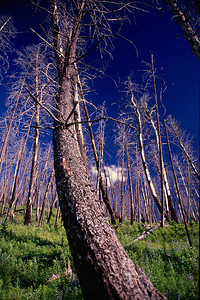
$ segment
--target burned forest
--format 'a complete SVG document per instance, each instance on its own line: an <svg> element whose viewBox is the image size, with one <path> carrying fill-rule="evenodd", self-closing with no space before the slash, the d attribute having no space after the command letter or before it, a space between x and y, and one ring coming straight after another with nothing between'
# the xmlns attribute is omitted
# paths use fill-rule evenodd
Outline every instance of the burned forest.
<svg viewBox="0 0 200 300"><path fill-rule="evenodd" d="M2 104L0 123L1 128L0 149L0 222L2 237L10 241L18 235L11 229L13 225L27 233L17 240L16 247L21 247L26 239L26 250L21 248L22 260L26 258L28 279L20 275L7 280L14 269L14 250L9 250L2 244L0 278L0 286L12 285L11 298L25 299L26 289L17 292L16 286L28 286L30 299L62 299L84 299L88 300L119 299L178 299L185 299L197 299L197 264L197 252L196 229L199 223L199 167L198 138L196 132L198 112L197 93L199 83L192 84L192 76L183 74L188 70L193 74L191 63L197 71L200 55L199 26L200 22L198 1L144 1L58 0L28 1L22 0L14 13L14 6L2 3L2 13L0 5L0 92ZM150 247L162 257L168 271L180 274L183 286L183 280L194 282L194 286L188 283L188 291L178 286L176 279L169 289L164 275L156 275L157 271L150 273L152 257L148 257L149 269L145 268L142 262L149 254L142 254L141 259L135 256L139 249L136 245L142 245L141 250ZM48 243L50 252L55 239L64 231L59 241L62 258L47 259L32 251L32 262L28 262L29 241L36 242L36 236L46 230L46 240L52 236ZM181 227L182 258L174 258L176 253L173 239L172 246L166 246L168 234L175 237ZM166 44L163 48L173 47L165 61L165 50L160 50L155 43L159 34L169 39L171 34L175 45ZM33 272L38 279L31 279L31 266L46 266L45 258L54 269L42 275L40 270ZM157 233L163 241L156 249L150 244ZM181 69L176 67L179 54L183 58ZM7 297L6 287L0 297ZM180 268L172 266L173 258ZM20 14L20 5L25 14ZM59 268L63 259L63 269ZM42 238L38 238L39 246ZM41 274L43 282L39 280Z"/></svg>

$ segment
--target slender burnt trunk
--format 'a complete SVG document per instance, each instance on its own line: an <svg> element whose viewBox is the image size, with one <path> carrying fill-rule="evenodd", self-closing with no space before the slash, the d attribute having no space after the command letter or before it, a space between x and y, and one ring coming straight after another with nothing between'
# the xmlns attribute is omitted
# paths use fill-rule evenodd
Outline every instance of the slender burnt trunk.
<svg viewBox="0 0 200 300"><path fill-rule="evenodd" d="M120 209L119 222L121 223L123 222L124 214L124 160L125 144L125 132L123 129L122 146L122 156L121 161L122 159L121 164L121 198Z"/></svg>
<svg viewBox="0 0 200 300"><path fill-rule="evenodd" d="M3 186L2 191L1 199L0 203L2 204L1 209L0 215L2 218L4 211L6 199L6 195L7 183L6 177L7 173L7 147L6 149L6 154L5 163L4 178Z"/></svg>
<svg viewBox="0 0 200 300"><path fill-rule="evenodd" d="M55 221L55 225L53 226L57 227L58 225L58 221L60 217L60 206L58 205L57 209L56 220Z"/></svg>
<svg viewBox="0 0 200 300"><path fill-rule="evenodd" d="M167 127L164 119L165 130L167 142L169 152L170 160L174 177L175 184L177 192L179 203L181 211L182 214L185 227L188 238L189 243L192 248L192 243L190 237L190 236L187 225L185 214L181 197L179 189L178 182L174 166L171 150L170 144L168 136Z"/></svg>
<svg viewBox="0 0 200 300"><path fill-rule="evenodd" d="M173 202L173 200L171 194L168 180L166 171L163 160L163 156L162 159L163 175L164 185L164 189L166 196L166 207L170 206L169 207L169 208L171 215L172 219L175 220L176 223L178 223L178 217L177 217ZM152 118L151 114L148 111L148 115L156 136L156 140L158 151L159 153L159 136L158 131L156 127Z"/></svg>
<svg viewBox="0 0 200 300"><path fill-rule="evenodd" d="M138 122L138 132L139 138L140 152L142 163L146 177L151 193L153 198L160 213L161 215L162 213L162 206L159 199L154 186L147 164L144 149L143 137L142 122L140 112L133 93L131 90L131 102L136 111L137 118ZM169 219L167 215L165 214L166 219L169 221Z"/></svg>
<svg viewBox="0 0 200 300"><path fill-rule="evenodd" d="M26 207L26 211L25 215L24 224L27 225L32 223L32 209L34 201L33 197L34 191L34 186L36 178L36 171L38 155L39 143L39 118L40 107L38 103L36 101L35 106L35 131L34 138L33 151L32 162L30 178L29 189L27 202ZM39 56L38 58L39 54L38 52L36 55L36 68L35 87L36 97L38 97L38 88L39 82L38 65L37 67Z"/></svg>
<svg viewBox="0 0 200 300"><path fill-rule="evenodd" d="M133 224L134 220L134 213L133 204L134 200L133 196L132 181L131 174L130 165L129 154L128 147L128 143L126 143L126 147L127 161L128 178L129 180L129 187L130 201L131 217L131 224Z"/></svg>
<svg viewBox="0 0 200 300"><path fill-rule="evenodd" d="M137 147L137 143L136 145L136 196L138 207L138 220L140 223L140 191L139 191L140 189L139 184L140 180L139 167L138 152Z"/></svg>
<svg viewBox="0 0 200 300"><path fill-rule="evenodd" d="M154 94L156 113L157 126L158 138L158 145L159 153L160 169L161 187L161 204L162 208L161 213L161 226L164 227L164 213L165 209L164 200L164 185L163 168L163 164L162 145L160 128L160 124L158 107L157 92L155 75L154 64L153 56L151 53L151 60L152 72L153 82Z"/></svg>
<svg viewBox="0 0 200 300"><path fill-rule="evenodd" d="M57 194L56 192L53 200L52 198L53 201L50 207L50 210L47 222L47 224L49 224L53 213L53 210L57 201Z"/></svg>
<svg viewBox="0 0 200 300"><path fill-rule="evenodd" d="M94 156L97 170L98 173L99 171L99 157L97 151L93 132L87 107L83 92L81 83L76 65L75 64L76 76L78 85L81 99L82 101L85 114L87 122L89 133L91 143ZM104 187L102 178L100 176L99 184L99 188L101 192L102 196L102 198L110 215L112 224L116 224L115 214L114 213L111 205L109 200L108 193L106 192Z"/></svg>
<svg viewBox="0 0 200 300"><path fill-rule="evenodd" d="M40 215L39 226L43 225L44 223L45 207L46 207L47 199L51 183L54 173L54 169L52 169L52 170L49 177L46 188L43 202L42 207L41 213Z"/></svg>
<svg viewBox="0 0 200 300"><path fill-rule="evenodd" d="M25 141L24 141L20 156L19 162L16 174L14 181L12 190L10 198L10 203L9 208L7 214L7 215L12 214L13 209L17 202L16 191L16 190L18 183L20 173L21 169L22 159L23 161L23 156L26 146L30 130L30 125L29 127L26 136Z"/></svg>
<svg viewBox="0 0 200 300"><path fill-rule="evenodd" d="M12 125L17 108L18 104L22 89L24 85L24 81L21 86L21 89L18 96L12 113L8 127L5 138L3 144L0 155L0 172L2 167L4 157L5 149L6 149L9 137Z"/></svg>

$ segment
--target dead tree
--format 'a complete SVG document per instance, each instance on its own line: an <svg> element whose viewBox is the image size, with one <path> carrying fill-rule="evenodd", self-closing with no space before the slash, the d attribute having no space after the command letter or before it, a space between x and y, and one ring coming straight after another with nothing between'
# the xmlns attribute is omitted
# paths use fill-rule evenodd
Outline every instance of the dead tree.
<svg viewBox="0 0 200 300"><path fill-rule="evenodd" d="M168 148L169 152L170 160L173 172L173 174L175 182L179 202L183 219L185 226L186 231L188 238L189 243L192 248L192 243L190 237L190 235L188 229L185 215L185 211L184 210L182 201L179 188L176 174L173 161L171 149L169 140L168 136L167 125L166 127L166 122L164 121L166 137L167 141Z"/></svg>
<svg viewBox="0 0 200 300"><path fill-rule="evenodd" d="M97 171L99 174L99 157L97 152L96 145L93 132L89 114L86 102L84 95L82 86L79 74L78 73L77 67L75 63L76 77L76 79L78 84L80 96L83 106L88 127L90 140L91 142L92 149L96 165ZM99 186L101 192L102 198L110 215L112 224L116 224L116 221L114 213L109 200L108 195L105 190L103 183L102 175L101 177L100 175Z"/></svg>
<svg viewBox="0 0 200 300"><path fill-rule="evenodd" d="M199 28L194 29L190 21L192 20L184 12L183 12L180 7L178 1L170 0L165 0L165 1L169 7L172 13L176 19L183 33L183 34L188 41L192 49L196 55L199 60L200 60L200 40L198 34L198 32ZM197 9L199 9L199 6L196 4Z"/></svg>
<svg viewBox="0 0 200 300"><path fill-rule="evenodd" d="M155 202L160 213L161 215L162 213L162 206L159 198L156 192L156 190L153 183L148 167L145 155L143 137L143 128L141 114L138 106L137 101L134 96L134 92L133 89L132 84L133 83L129 82L129 90L131 94L131 104L135 111L137 117L138 127L138 136L140 148L140 153L143 166L144 170L147 180L152 196ZM169 216L165 215L166 219L168 219L168 217Z"/></svg>
<svg viewBox="0 0 200 300"><path fill-rule="evenodd" d="M18 95L15 102L14 108L12 112L12 113L7 130L6 134L1 151L0 156L0 172L1 170L4 157L5 150L7 146L9 137L12 127L12 125L15 115L18 105L19 100L21 95L22 90L24 86L24 80L21 85L20 89L18 93Z"/></svg>
<svg viewBox="0 0 200 300"><path fill-rule="evenodd" d="M40 226L44 224L44 219L45 211L47 200L48 195L51 183L54 173L54 169L52 169L52 170L49 177L46 188L44 197L43 201L42 208L40 216L39 225Z"/></svg>
<svg viewBox="0 0 200 300"><path fill-rule="evenodd" d="M16 197L16 191L19 179L23 157L27 142L29 135L30 130L30 126L29 125L27 132L25 140L23 142L23 146L20 155L18 166L15 178L13 183L13 187L11 193L10 199L9 203L10 202L8 210L7 215L9 215L13 213L13 209L16 205L17 203L18 197ZM32 122L32 119L31 120Z"/></svg>
<svg viewBox="0 0 200 300"><path fill-rule="evenodd" d="M170 116L169 116L167 121L168 121L170 132L172 132L175 137L175 138L183 152L195 175L195 177L196 175L199 181L200 179L200 175L199 171L196 166L194 160L192 156L192 148L188 139L185 135L185 133L181 130L179 125L177 121L173 118Z"/></svg>
<svg viewBox="0 0 200 300"><path fill-rule="evenodd" d="M41 124L41 112L43 115L45 110L41 110L41 106L44 107L44 103L48 101L51 105L50 97L53 88L54 82L51 77L50 79L48 73L49 66L47 56L47 54L44 50L44 44L39 44L34 46L25 48L24 52L19 52L17 62L25 78L26 84L25 91L30 103L29 105L31 106L35 113L34 118L34 135L32 155L32 162L30 176L30 183L29 185L24 224L31 224L32 220L32 209L34 202L35 185L36 179L38 157L39 145L39 132ZM49 110L46 108L47 112Z"/></svg>
<svg viewBox="0 0 200 300"><path fill-rule="evenodd" d="M110 32L110 27L108 21L108 7L104 7L106 3L99 1L93 1L85 0L76 2L76 6L74 10L69 10L65 15L68 27L64 26L65 32L63 32L61 27L64 10L55 0L51 0L51 9L53 38L56 60L58 88L57 93L54 130L53 134L54 148L54 162L57 190L64 224L67 234L70 247L74 260L75 265L85 299L128 299L141 298L164 299L164 296L156 290L138 266L134 265L121 245L104 214L102 203L96 196L96 194L91 185L88 172L83 160L77 136L76 128L72 123L69 127L69 122L74 123L74 119L71 113L73 109L73 90L71 78L74 76L75 68L74 63L81 60L83 53L77 58L78 41L81 33L81 25L85 23L90 16L95 27L96 45L95 49L103 40L105 36L101 34L99 24L104 23L104 28ZM118 6L119 2L112 1L112 5L116 4L117 12L128 8L128 4ZM87 18L83 21L87 11ZM66 37L64 40L64 33Z"/></svg>
<svg viewBox="0 0 200 300"><path fill-rule="evenodd" d="M9 53L13 51L13 48L12 39L15 38L16 34L16 30L13 24L13 18L10 16L0 16L0 62L1 60L0 69L0 84L1 84L3 77L2 78L2 73L6 73L9 67L9 63L8 54Z"/></svg>
<svg viewBox="0 0 200 300"><path fill-rule="evenodd" d="M129 187L130 201L131 217L131 224L133 224L134 220L134 209L133 205L134 201L133 195L132 180L131 176L130 159L129 154L128 141L126 144L126 149L127 163L128 177L129 183Z"/></svg>

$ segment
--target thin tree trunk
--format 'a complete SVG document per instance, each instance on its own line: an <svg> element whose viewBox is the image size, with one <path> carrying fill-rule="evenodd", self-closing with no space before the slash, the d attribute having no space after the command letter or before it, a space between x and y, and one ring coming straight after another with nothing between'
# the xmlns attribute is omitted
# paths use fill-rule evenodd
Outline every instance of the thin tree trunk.
<svg viewBox="0 0 200 300"><path fill-rule="evenodd" d="M4 175L4 179L2 191L1 202L2 204L0 216L2 217L4 212L5 205L6 199L6 195L7 183L6 179L7 169L7 147L6 149L6 155L5 166Z"/></svg>
<svg viewBox="0 0 200 300"><path fill-rule="evenodd" d="M185 214L182 201L180 194L177 178L176 174L172 157L171 149L169 140L168 136L167 127L164 119L165 130L167 142L169 152L170 160L174 177L177 193L180 206L182 215L183 216L183 220L185 225L186 232L188 237L189 244L192 248L192 243L190 238L190 234L189 233L185 216Z"/></svg>
<svg viewBox="0 0 200 300"><path fill-rule="evenodd" d="M21 169L21 165L22 163L23 157L27 142L29 135L30 130L30 126L29 125L28 129L24 143L22 148L20 157L18 166L17 171L14 182L10 198L10 203L9 208L7 214L7 216L11 214L12 214L13 209L17 202L16 191L16 190L18 183L20 173ZM32 122L32 119L31 120Z"/></svg>
<svg viewBox="0 0 200 300"><path fill-rule="evenodd" d="M15 113L17 109L18 104L20 97L24 84L24 81L21 86L21 88L15 104L11 117L8 128L6 134L3 145L1 150L0 157L0 172L1 170L3 161L5 150L7 146L8 141L10 132L11 131L12 123L14 119Z"/></svg>
<svg viewBox="0 0 200 300"><path fill-rule="evenodd" d="M162 211L162 206L158 197L152 180L150 174L147 164L145 156L143 141L142 125L141 116L137 105L132 91L131 92L131 102L133 106L136 110L136 113L138 121L139 138L140 152L141 158L144 170L151 193L156 204L161 215ZM169 220L167 215L165 215L166 219Z"/></svg>
<svg viewBox="0 0 200 300"><path fill-rule="evenodd" d="M123 222L124 212L124 159L125 143L125 136L124 136L125 134L123 130L122 145L122 155L121 172L121 196L120 211L119 222L121 223Z"/></svg>
<svg viewBox="0 0 200 300"><path fill-rule="evenodd" d="M134 213L133 204L134 200L133 196L132 181L131 175L130 164L129 158L128 143L126 143L126 147L127 161L128 178L129 180L129 187L130 201L131 217L131 224L133 224L134 220Z"/></svg>
<svg viewBox="0 0 200 300"><path fill-rule="evenodd" d="M36 101L35 106L35 131L33 149L33 153L31 170L29 188L28 197L27 201L25 217L24 224L27 225L31 224L32 222L32 208L34 201L33 196L34 186L36 178L36 171L38 155L39 141L39 117L40 107L38 103ZM35 80L36 88L36 98L38 95L38 84L39 86L38 78L39 74L37 74L37 70L38 66L37 67L38 61L38 57L39 53L37 53L36 56L36 76Z"/></svg>
<svg viewBox="0 0 200 300"><path fill-rule="evenodd" d="M55 203L57 202L57 194L56 192L52 203L50 207L50 210L47 222L48 225L50 222L50 220L52 216L54 207L55 207Z"/></svg>
<svg viewBox="0 0 200 300"><path fill-rule="evenodd" d="M167 176L163 160L163 156L162 158L163 173L164 187L166 194L166 206L167 208L169 204L169 207L172 219L174 219L177 224L178 222L178 218L176 214L172 198L170 190ZM156 127L152 118L151 114L148 111L148 115L153 128L156 136L157 145L158 149L158 153L159 151L159 136L158 131Z"/></svg>
<svg viewBox="0 0 200 300"><path fill-rule="evenodd" d="M92 147L96 165L97 171L98 173L99 167L99 159L95 143L92 127L86 103L83 92L81 83L76 65L75 63L75 68L78 86L79 86L79 90L85 113L86 118L89 132L90 139ZM101 191L103 200L107 208L109 213L110 213L111 221L112 224L116 224L116 221L115 216L112 209L109 199L106 195L107 195L106 191L104 189L103 182L102 178L100 178L99 185L99 187Z"/></svg>
<svg viewBox="0 0 200 300"><path fill-rule="evenodd" d="M140 216L141 218L140 213L141 215L140 208L140 186L139 188L140 182L139 166L138 162L139 164L138 156L137 143L136 145L136 196L138 211L138 222L140 222Z"/></svg>
<svg viewBox="0 0 200 300"><path fill-rule="evenodd" d="M161 226L164 227L164 213L165 209L164 200L164 188L163 169L163 164L162 145L160 128L159 114L158 107L157 92L155 75L154 64L153 54L151 54L151 59L152 73L153 81L154 95L156 112L157 128L158 135L159 141L158 140L159 144L158 146L159 148L159 154L160 168L161 186L161 204L162 208L161 217Z"/></svg>
<svg viewBox="0 0 200 300"><path fill-rule="evenodd" d="M51 183L54 173L54 169L52 169L52 170L49 177L45 192L43 203L41 213L40 215L39 226L41 226L45 223L44 222L45 209L48 195Z"/></svg>
<svg viewBox="0 0 200 300"><path fill-rule="evenodd" d="M56 218L55 223L54 227L55 226L56 228L58 225L58 221L60 217L60 205L58 205Z"/></svg>

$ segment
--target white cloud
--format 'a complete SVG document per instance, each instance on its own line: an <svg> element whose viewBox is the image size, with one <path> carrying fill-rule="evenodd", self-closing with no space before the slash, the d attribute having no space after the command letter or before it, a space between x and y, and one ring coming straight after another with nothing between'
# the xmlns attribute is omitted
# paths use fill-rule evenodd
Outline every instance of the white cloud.
<svg viewBox="0 0 200 300"><path fill-rule="evenodd" d="M111 180L113 183L114 184L118 181L122 181L122 168L115 165L110 165L112 166L106 166L105 169L107 176L108 176L112 179ZM92 166L91 170L94 175L97 175L97 170L95 166ZM108 183L110 186L110 182L108 177ZM124 176L124 180L126 177L127 176ZM125 169L124 171L126 171Z"/></svg>

